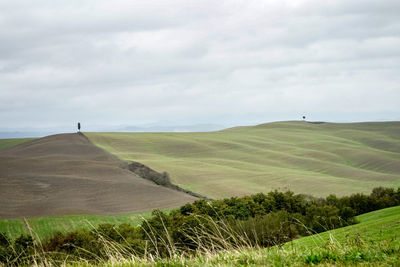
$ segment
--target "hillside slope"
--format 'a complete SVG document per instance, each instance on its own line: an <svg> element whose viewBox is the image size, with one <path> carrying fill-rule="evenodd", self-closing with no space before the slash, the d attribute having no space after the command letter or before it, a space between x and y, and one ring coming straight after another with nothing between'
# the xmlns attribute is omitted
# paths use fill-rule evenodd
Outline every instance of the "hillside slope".
<svg viewBox="0 0 400 267"><path fill-rule="evenodd" d="M379 186L392 187L400 187L400 122L352 123L339 124L334 123L278 122L249 127L238 127L216 132L200 133L87 133L88 138L96 145L124 160L132 160L140 162L158 171L167 171L171 176L172 181L181 187L212 198L216 198L270 191L274 189L284 190L289 189L297 193L305 193L317 196L325 196L331 193L345 195L356 192L370 192L372 188Z"/></svg>
<svg viewBox="0 0 400 267"><path fill-rule="evenodd" d="M13 139L0 139L0 150L3 149L17 145L28 141L34 140L34 138L17 138Z"/></svg>
<svg viewBox="0 0 400 267"><path fill-rule="evenodd" d="M364 240L374 241L374 242L394 240L400 242L398 233L400 232L400 206L396 206L367 213L357 216L357 219L360 223L345 227L301 238L288 243L284 245L285 248L289 248L293 246L312 248L316 248L324 245L332 239L336 242L344 244L349 237L356 237L358 234Z"/></svg>
<svg viewBox="0 0 400 267"><path fill-rule="evenodd" d="M0 206L0 218L13 218L47 216L71 214L117 214L147 211L157 208L162 209L178 206L194 200L191 196L156 185L135 175L126 169L121 168L123 163L114 156L96 147L83 134L59 134L23 143L0 151L0 198L2 202Z"/></svg>

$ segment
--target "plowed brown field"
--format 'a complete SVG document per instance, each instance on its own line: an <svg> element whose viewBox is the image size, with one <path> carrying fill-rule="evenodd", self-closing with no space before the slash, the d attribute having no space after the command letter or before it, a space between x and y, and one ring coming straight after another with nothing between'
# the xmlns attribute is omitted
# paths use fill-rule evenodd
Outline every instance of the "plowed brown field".
<svg viewBox="0 0 400 267"><path fill-rule="evenodd" d="M137 176L124 168L124 163L110 154L91 144L84 134L58 134L24 143L0 151L0 218L12 218L50 216L72 214L98 214L107 215L137 212L175 207L196 200L192 196L160 186L154 184Z"/></svg>

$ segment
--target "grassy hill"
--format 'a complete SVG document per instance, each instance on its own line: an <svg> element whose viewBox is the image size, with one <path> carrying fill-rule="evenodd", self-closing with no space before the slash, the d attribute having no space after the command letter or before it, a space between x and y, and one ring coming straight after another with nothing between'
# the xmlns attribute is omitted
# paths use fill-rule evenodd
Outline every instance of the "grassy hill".
<svg viewBox="0 0 400 267"><path fill-rule="evenodd" d="M365 241L372 240L376 242L383 241L397 240L399 243L400 235L400 206L393 207L375 211L357 216L357 218L360 223L346 227L341 228L302 238L293 241L285 244L284 248L288 248L294 246L300 247L317 248L332 240L336 242L344 244L348 238L355 237L358 235Z"/></svg>
<svg viewBox="0 0 400 267"><path fill-rule="evenodd" d="M28 141L34 140L36 138L17 138L13 139L0 139L0 150L3 149L17 145Z"/></svg>
<svg viewBox="0 0 400 267"><path fill-rule="evenodd" d="M325 196L331 193L345 195L356 192L370 192L372 188L379 186L392 187L400 187L400 122L348 123L343 124L333 123L312 123L299 121L269 123L251 127L238 127L216 132L198 133L85 133L94 144L124 160L138 161L158 171L168 171L174 183L184 188L209 197L218 198L264 192L276 189L284 190L289 189L297 193L305 193L317 196Z"/></svg>

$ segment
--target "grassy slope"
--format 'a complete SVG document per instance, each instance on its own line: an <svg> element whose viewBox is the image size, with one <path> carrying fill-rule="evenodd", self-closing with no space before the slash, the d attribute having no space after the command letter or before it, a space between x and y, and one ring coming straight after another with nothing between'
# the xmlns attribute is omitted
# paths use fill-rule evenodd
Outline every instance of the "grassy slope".
<svg viewBox="0 0 400 267"><path fill-rule="evenodd" d="M400 206L397 206L363 214L357 217L360 223L346 227L298 239L285 245L286 248L293 246L302 247L320 247L332 238L339 243L345 243L346 239L349 237L360 235L360 237L366 240L373 240L376 242L400 238Z"/></svg>
<svg viewBox="0 0 400 267"><path fill-rule="evenodd" d="M333 193L344 195L356 192L370 192L375 186L400 187L400 122L360 123L338 124L329 123L317 124L302 122L278 122L249 127L240 127L209 133L86 133L93 143L125 160L139 161L159 171L167 171L175 184L192 191L214 198L218 198L262 192L267 192L274 189L289 189L295 192L323 196Z"/></svg>
<svg viewBox="0 0 400 267"><path fill-rule="evenodd" d="M93 227L103 223L110 223L114 224L129 223L137 226L144 218L148 218L151 216L151 212L146 212L144 213L128 214L124 215L110 216L86 215L72 215L52 217L48 217L32 218L26 219L26 224L23 219L16 219L0 220L0 232L7 233L10 237L14 238L20 235L29 233L28 226L30 227L33 234L38 237L42 238L48 236L57 231L66 232L81 228L92 229ZM168 212L171 210L164 210L164 212Z"/></svg>
<svg viewBox="0 0 400 267"><path fill-rule="evenodd" d="M380 210L358 216L360 223L355 225L338 229L307 237L301 238L286 244L282 247L275 247L264 249L260 249L229 251L208 255L191 258L178 257L171 260L162 260L159 264L169 264L173 266L245 266L249 265L254 266L304 266L310 263L321 264L325 266L338 265L352 266L357 265L384 266L400 266L400 206ZM144 260L143 265L148 264Z"/></svg>
<svg viewBox="0 0 400 267"><path fill-rule="evenodd" d="M23 143L34 139L36 138L17 138L15 139L0 139L0 150L3 149L17 145L21 143Z"/></svg>

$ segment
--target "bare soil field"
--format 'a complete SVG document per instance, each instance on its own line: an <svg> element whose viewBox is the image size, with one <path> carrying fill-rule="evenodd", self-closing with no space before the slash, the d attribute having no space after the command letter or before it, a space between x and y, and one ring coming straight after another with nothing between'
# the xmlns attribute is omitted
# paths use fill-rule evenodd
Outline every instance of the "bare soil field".
<svg viewBox="0 0 400 267"><path fill-rule="evenodd" d="M73 214L91 214L112 215L145 211L156 209L164 209L179 206L197 199L184 193L169 189L141 178L124 168L126 164L114 156L93 145L83 134L59 134L23 143L0 151L0 219L30 217L51 216Z"/></svg>

